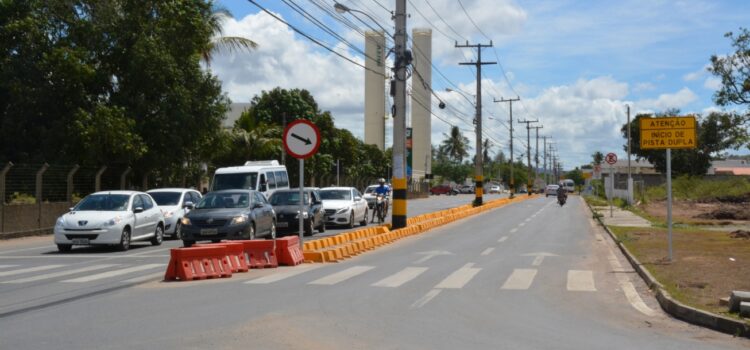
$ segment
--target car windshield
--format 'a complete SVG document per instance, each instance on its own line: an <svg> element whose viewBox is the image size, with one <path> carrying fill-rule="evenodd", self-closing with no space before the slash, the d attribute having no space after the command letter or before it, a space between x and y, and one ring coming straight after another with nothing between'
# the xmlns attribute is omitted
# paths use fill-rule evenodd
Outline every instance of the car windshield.
<svg viewBox="0 0 750 350"><path fill-rule="evenodd" d="M366 188L365 193L366 194L374 193L378 186L377 185L375 186L370 186Z"/></svg>
<svg viewBox="0 0 750 350"><path fill-rule="evenodd" d="M298 191L276 191L269 199L270 204L274 206L281 205L299 205L300 196ZM304 202L307 203L309 202L309 193L304 193Z"/></svg>
<svg viewBox="0 0 750 350"><path fill-rule="evenodd" d="M196 209L206 209L229 208L245 208L249 207L249 197L248 193L243 193L228 192L224 193L210 193L203 197L196 207Z"/></svg>
<svg viewBox="0 0 750 350"><path fill-rule="evenodd" d="M178 205L181 197L181 192L149 192L149 193L159 206L173 206Z"/></svg>
<svg viewBox="0 0 750 350"><path fill-rule="evenodd" d="M76 206L74 210L79 211L125 211L127 208L130 196L125 194L94 194L86 197L80 202Z"/></svg>
<svg viewBox="0 0 750 350"><path fill-rule="evenodd" d="M215 174L212 191L216 191L228 189L250 189L255 190L258 175L257 172L251 172L249 173L241 173L219 174Z"/></svg>
<svg viewBox="0 0 750 350"><path fill-rule="evenodd" d="M349 190L323 190L319 192L323 200L351 200L351 191Z"/></svg>

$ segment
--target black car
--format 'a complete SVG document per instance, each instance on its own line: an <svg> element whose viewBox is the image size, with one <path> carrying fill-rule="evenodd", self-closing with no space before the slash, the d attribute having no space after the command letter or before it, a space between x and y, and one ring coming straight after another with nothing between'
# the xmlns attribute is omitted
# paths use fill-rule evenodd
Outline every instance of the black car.
<svg viewBox="0 0 750 350"><path fill-rule="evenodd" d="M281 231L287 231L298 232L299 228L300 194L299 189L289 189L287 190L278 190L273 193L269 199L270 204L272 205L276 214L277 224L277 228ZM304 234L309 236L314 234L316 227L320 233L325 232L325 213L322 207L322 201L319 192L314 189L304 189L303 212L304 224Z"/></svg>
<svg viewBox="0 0 750 350"><path fill-rule="evenodd" d="M213 242L217 242L223 239L233 240L252 239L262 236L273 238L276 233L276 218L273 208L261 193L253 190L221 190L206 194L196 206L182 220L182 237L184 246L188 247L196 242L209 240Z"/></svg>

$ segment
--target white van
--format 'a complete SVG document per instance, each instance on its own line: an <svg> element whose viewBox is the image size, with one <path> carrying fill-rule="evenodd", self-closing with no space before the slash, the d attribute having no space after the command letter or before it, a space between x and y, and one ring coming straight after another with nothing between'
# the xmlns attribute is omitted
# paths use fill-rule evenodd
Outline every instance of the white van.
<svg viewBox="0 0 750 350"><path fill-rule="evenodd" d="M248 161L242 166L220 168L215 171L211 185L211 191L230 189L248 189L257 190L263 193L267 198L277 190L290 188L288 176L286 167L275 160L267 161Z"/></svg>
<svg viewBox="0 0 750 350"><path fill-rule="evenodd" d="M562 184L565 189L568 193L572 193L575 192L575 182L571 179L564 179L562 182Z"/></svg>

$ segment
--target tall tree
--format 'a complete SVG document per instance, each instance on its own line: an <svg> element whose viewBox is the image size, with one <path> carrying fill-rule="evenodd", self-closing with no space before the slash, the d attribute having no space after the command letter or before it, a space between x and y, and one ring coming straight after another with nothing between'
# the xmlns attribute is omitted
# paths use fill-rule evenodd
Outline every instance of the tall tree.
<svg viewBox="0 0 750 350"><path fill-rule="evenodd" d="M468 152L471 148L469 145L469 139L462 134L458 126L452 126L449 134L444 134L445 138L442 143L441 146L442 151L452 160L459 163L463 161L464 157L468 156Z"/></svg>
<svg viewBox="0 0 750 350"><path fill-rule="evenodd" d="M251 51L257 48L258 44L250 39L244 37L234 36L223 36L223 30L224 24L226 20L233 17L230 11L224 8L214 5L210 16L208 22L212 32L212 36L211 40L201 52L202 59L209 66L215 53L228 52Z"/></svg>
<svg viewBox="0 0 750 350"><path fill-rule="evenodd" d="M721 79L722 85L720 89L715 93L714 98L715 102L720 105L725 106L732 104L742 105L746 105L750 104L750 31L744 28L740 28L740 32L736 36L731 32L726 33L725 37L730 39L735 50L735 52L726 56L713 55L711 58L711 65L708 70Z"/></svg>
<svg viewBox="0 0 750 350"><path fill-rule="evenodd" d="M598 151L596 151L596 152L592 154L593 164L596 165L601 165L604 159L604 156L602 152Z"/></svg>

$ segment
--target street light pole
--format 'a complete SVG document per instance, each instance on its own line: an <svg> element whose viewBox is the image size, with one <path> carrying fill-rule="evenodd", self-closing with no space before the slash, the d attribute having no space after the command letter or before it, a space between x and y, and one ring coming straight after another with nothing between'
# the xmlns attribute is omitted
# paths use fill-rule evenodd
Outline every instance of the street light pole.
<svg viewBox="0 0 750 350"><path fill-rule="evenodd" d="M626 104L627 108L627 152L628 174L627 182L628 200L628 204L633 205L633 182L631 174L631 136L630 113L630 106Z"/></svg>

